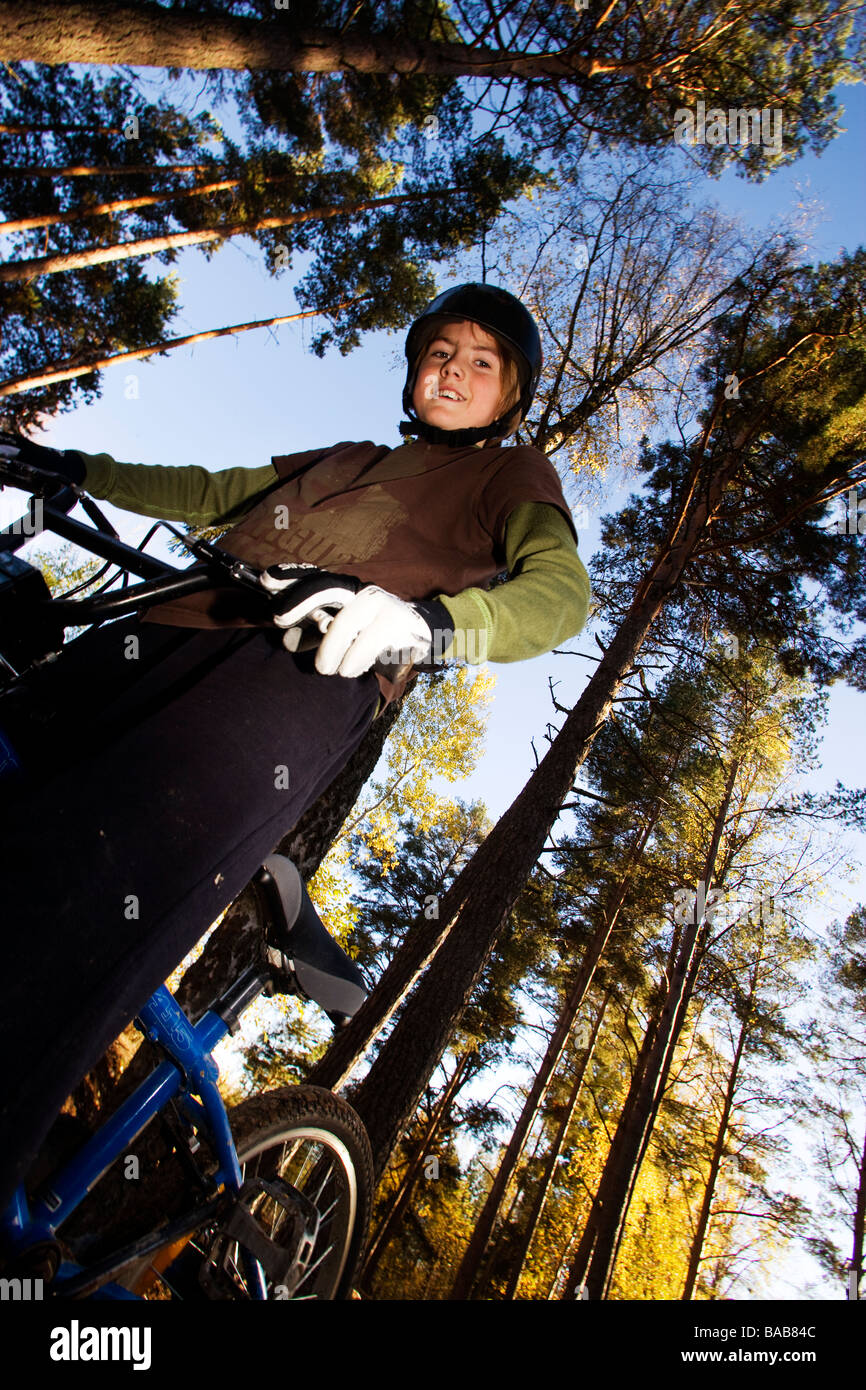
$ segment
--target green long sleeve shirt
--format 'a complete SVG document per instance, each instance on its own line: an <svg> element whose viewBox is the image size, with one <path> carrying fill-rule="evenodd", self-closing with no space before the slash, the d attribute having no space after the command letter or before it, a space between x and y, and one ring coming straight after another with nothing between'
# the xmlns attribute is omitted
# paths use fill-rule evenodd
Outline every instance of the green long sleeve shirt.
<svg viewBox="0 0 866 1390"><path fill-rule="evenodd" d="M454 620L455 640L442 655L459 657L474 665L482 661L507 662L523 660L546 653L578 633L586 622L591 597L588 573L577 552L568 523L560 511L548 503L525 502L517 505L506 520L504 541L509 582L487 590L471 587L455 595L436 595ZM203 527L238 521L263 490L273 485L278 476L272 465L252 468L233 467L213 474L200 466L138 465L118 462L106 453L88 454L78 451L86 467L85 488L94 498L108 501L119 508L154 517Z"/></svg>

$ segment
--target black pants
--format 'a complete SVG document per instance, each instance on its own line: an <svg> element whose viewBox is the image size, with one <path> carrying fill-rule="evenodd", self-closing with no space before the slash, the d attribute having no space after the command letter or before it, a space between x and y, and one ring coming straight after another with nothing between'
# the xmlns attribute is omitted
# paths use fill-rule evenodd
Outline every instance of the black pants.
<svg viewBox="0 0 866 1390"><path fill-rule="evenodd" d="M310 654L291 656L272 632L245 629L193 632L130 620L114 623L71 644L57 670L46 672L24 711L0 713L7 735L22 755L23 774L0 782L0 911L2 915L2 985L0 989L0 1202L4 1205L28 1168L64 1099L343 767L371 725L379 692L372 674L352 679L319 676Z"/></svg>

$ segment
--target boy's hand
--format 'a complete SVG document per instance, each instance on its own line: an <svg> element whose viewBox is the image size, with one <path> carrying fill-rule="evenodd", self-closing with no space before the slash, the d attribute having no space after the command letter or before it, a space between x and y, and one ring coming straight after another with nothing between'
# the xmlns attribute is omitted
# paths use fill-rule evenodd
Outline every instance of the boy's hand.
<svg viewBox="0 0 866 1390"><path fill-rule="evenodd" d="M397 666L425 661L431 652L433 640L432 629L414 606L371 584L360 590L333 619L318 649L315 663L317 671L326 675L339 674L347 678L359 676L380 662Z"/></svg>
<svg viewBox="0 0 866 1390"><path fill-rule="evenodd" d="M25 464L52 472L78 485L83 484L86 473L85 465L77 452L71 450L61 451L35 443L24 436L8 431L0 431L0 458L19 460Z"/></svg>
<svg viewBox="0 0 866 1390"><path fill-rule="evenodd" d="M352 577L319 570L318 566L300 563L272 565L260 575L260 582L265 589L276 596L273 620L276 626L286 629L282 644L291 652L297 651L306 631L315 625L322 634L326 632L335 612L351 600L360 587L360 582Z"/></svg>

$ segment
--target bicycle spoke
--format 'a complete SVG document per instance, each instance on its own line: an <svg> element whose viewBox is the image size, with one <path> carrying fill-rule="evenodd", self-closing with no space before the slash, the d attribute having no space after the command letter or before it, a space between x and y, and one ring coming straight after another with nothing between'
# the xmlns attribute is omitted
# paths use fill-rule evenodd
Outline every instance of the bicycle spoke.
<svg viewBox="0 0 866 1390"><path fill-rule="evenodd" d="M331 1166L326 1173L312 1200L317 1203L320 1198L323 1191L333 1172L333 1167Z"/></svg>
<svg viewBox="0 0 866 1390"><path fill-rule="evenodd" d="M330 1206L326 1211L320 1214L320 1228L323 1228L327 1223L328 1219L339 1203L340 1198L339 1193Z"/></svg>
<svg viewBox="0 0 866 1390"><path fill-rule="evenodd" d="M329 1245L316 1262L307 1269L296 1287L299 1288L304 1284L309 1277L319 1266L329 1253L334 1249L334 1245Z"/></svg>
<svg viewBox="0 0 866 1390"><path fill-rule="evenodd" d="M301 1171L293 1185L300 1188L309 1163L312 1150L305 1159Z"/></svg>
<svg viewBox="0 0 866 1390"><path fill-rule="evenodd" d="M280 1215L283 1210L278 1204L274 1203L273 1206L273 1216L270 1225L269 1237L273 1240L280 1217Z"/></svg>
<svg viewBox="0 0 866 1390"><path fill-rule="evenodd" d="M288 1145L284 1143L280 1160L277 1166L277 1172L282 1175L295 1155L299 1146L303 1142L300 1138L296 1138L293 1143L290 1152L286 1152Z"/></svg>

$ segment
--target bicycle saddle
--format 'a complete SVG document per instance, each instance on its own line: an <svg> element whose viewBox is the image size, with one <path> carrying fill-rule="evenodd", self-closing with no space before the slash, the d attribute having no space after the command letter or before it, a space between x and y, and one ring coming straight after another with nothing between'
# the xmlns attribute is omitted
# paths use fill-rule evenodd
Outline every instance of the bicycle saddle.
<svg viewBox="0 0 866 1390"><path fill-rule="evenodd" d="M285 856L274 855L267 859L255 878L254 885L264 908L265 934L269 960L289 982L290 990L316 1002L338 1028L346 1026L367 997L368 990L360 970L331 936L311 901L295 864Z"/></svg>

